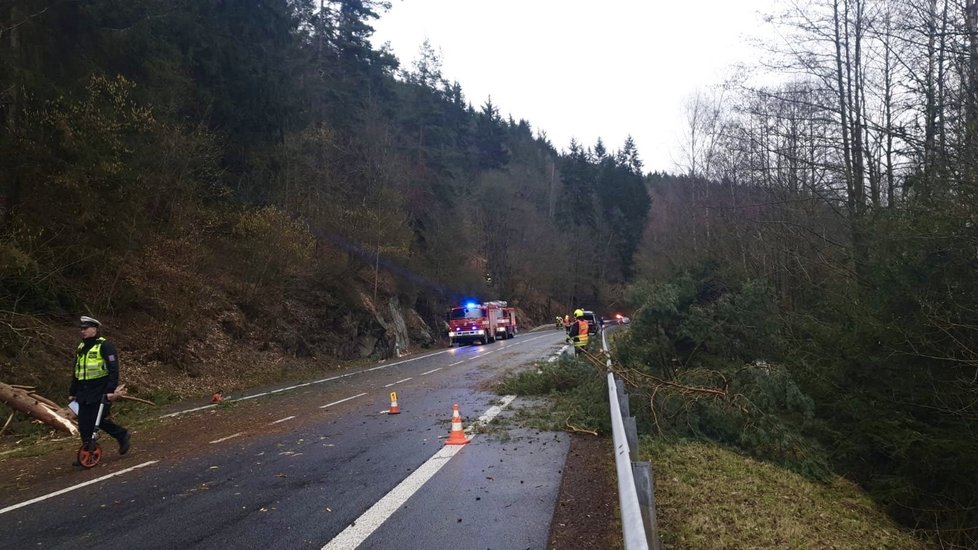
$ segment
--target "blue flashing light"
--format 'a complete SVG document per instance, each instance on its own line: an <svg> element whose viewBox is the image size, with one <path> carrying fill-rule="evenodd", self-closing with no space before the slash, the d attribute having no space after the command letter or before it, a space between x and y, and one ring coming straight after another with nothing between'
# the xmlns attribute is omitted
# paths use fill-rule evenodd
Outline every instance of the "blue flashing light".
<svg viewBox="0 0 978 550"><path fill-rule="evenodd" d="M464 307L470 309L475 308L479 306L480 305L474 302L469 302L464 305Z"/></svg>

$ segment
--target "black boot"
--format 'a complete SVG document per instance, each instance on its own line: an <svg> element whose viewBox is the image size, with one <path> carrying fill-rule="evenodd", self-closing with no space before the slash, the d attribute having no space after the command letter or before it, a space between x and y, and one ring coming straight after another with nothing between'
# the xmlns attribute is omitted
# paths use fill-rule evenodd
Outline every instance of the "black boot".
<svg viewBox="0 0 978 550"><path fill-rule="evenodd" d="M130 435L128 431L127 432L119 442L119 455L125 455L129 452L130 446Z"/></svg>

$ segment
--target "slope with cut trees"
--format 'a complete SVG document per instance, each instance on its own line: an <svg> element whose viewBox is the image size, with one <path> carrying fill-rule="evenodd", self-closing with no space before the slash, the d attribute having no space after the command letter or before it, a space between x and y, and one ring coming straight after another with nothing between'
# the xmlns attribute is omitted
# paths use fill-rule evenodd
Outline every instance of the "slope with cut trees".
<svg viewBox="0 0 978 550"><path fill-rule="evenodd" d="M0 7L0 381L35 386L45 395L60 396L65 391L75 338L74 321L82 313L97 316L122 351L126 381L134 393L167 398L211 393L322 369L341 360L386 357L443 339L443 312L462 295L509 300L530 321L565 312L572 304L599 304L620 299L649 205L637 150L627 142L619 153L575 146L565 155L525 121L504 117L491 99L473 107L458 84L444 78L432 47L425 45L413 67L404 69L389 51L371 47L371 23L387 5L365 0L296 1L100 0L92 2L15 0Z"/></svg>

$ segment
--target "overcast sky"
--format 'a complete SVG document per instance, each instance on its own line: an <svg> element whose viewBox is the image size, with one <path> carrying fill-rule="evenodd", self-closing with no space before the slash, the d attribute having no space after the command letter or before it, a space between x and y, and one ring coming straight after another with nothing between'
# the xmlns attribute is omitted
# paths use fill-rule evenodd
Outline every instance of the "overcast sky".
<svg viewBox="0 0 978 550"><path fill-rule="evenodd" d="M600 136L609 150L620 149L627 135L632 134L646 169L675 171L682 131L682 103L694 91L720 82L736 62L747 62L757 54L744 39L757 34L762 25L759 13L770 11L775 0L392 0L392 9L375 21L374 45L388 43L405 68L411 68L426 37L442 56L444 77L460 83L469 102L478 108L490 97L503 116L527 119L536 131L543 130L558 149L566 149L572 137L591 147Z"/></svg>

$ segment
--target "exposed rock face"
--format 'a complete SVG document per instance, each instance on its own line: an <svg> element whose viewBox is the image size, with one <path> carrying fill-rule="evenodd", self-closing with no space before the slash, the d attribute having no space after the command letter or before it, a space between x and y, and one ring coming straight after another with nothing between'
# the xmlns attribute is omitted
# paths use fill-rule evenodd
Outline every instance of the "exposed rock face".
<svg viewBox="0 0 978 550"><path fill-rule="evenodd" d="M406 353L413 345L417 345L426 347L432 344L435 340L429 327L413 309L403 309L395 296L388 301L388 318L378 317L378 321L386 330L387 341L390 348L388 357Z"/></svg>
<svg viewBox="0 0 978 550"><path fill-rule="evenodd" d="M426 347L432 345L436 340L430 328L414 310L402 308L397 297L391 297L386 308L376 310L373 317L361 319L356 332L356 350L359 357L390 358L407 353L415 346Z"/></svg>
<svg viewBox="0 0 978 550"><path fill-rule="evenodd" d="M427 347L435 343L437 339L430 327L414 309L408 309L405 313L406 318L405 320L411 342L422 347Z"/></svg>

